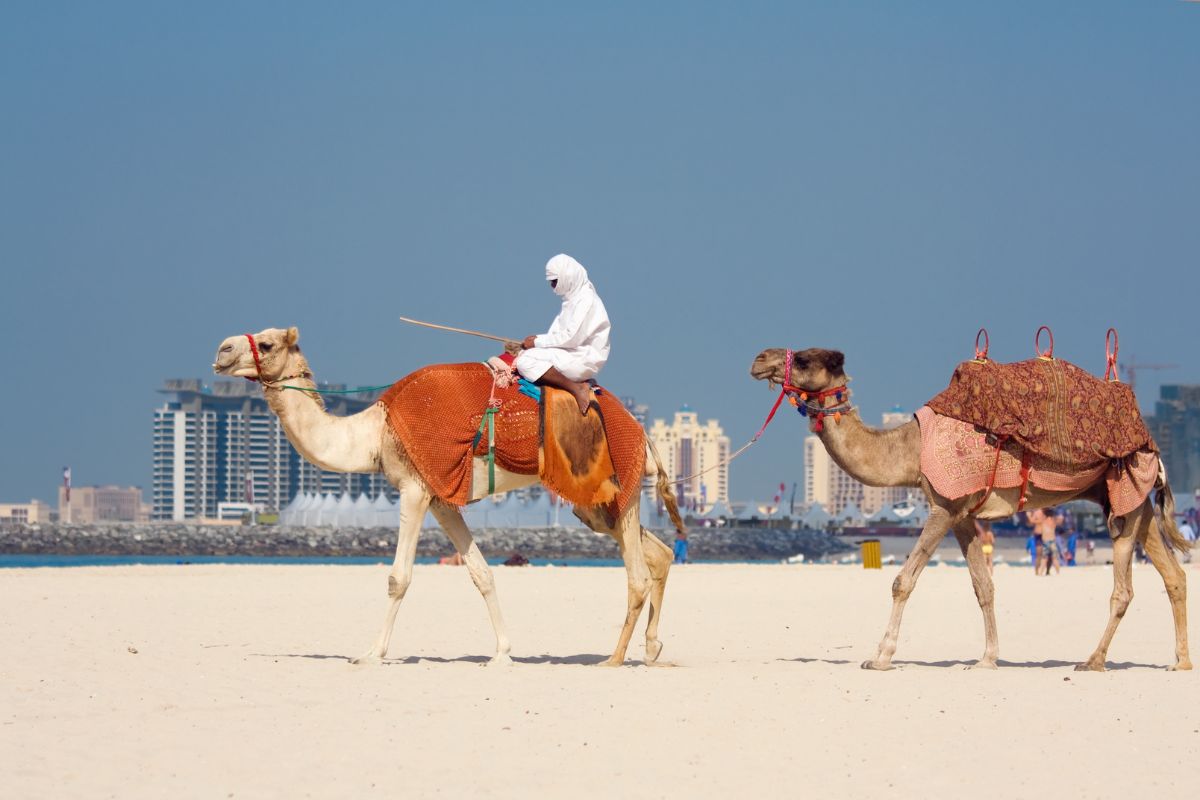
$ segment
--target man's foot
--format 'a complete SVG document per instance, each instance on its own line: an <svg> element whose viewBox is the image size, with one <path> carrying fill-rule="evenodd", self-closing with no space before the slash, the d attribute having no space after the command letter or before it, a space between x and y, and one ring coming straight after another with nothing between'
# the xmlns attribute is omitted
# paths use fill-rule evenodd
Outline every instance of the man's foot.
<svg viewBox="0 0 1200 800"><path fill-rule="evenodd" d="M578 388L572 391L577 401L581 415L586 416L586 415L594 396L590 385L586 384L578 384Z"/></svg>

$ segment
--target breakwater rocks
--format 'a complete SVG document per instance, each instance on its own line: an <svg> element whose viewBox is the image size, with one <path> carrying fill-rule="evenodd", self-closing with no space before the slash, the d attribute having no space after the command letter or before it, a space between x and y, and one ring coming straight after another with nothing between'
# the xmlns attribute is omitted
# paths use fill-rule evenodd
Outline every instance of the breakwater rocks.
<svg viewBox="0 0 1200 800"><path fill-rule="evenodd" d="M397 543L395 528L353 528L254 526L210 526L158 523L138 525L20 525L0 527L0 554L108 555L299 556L372 556L392 558ZM778 560L802 553L809 561L849 549L830 534L820 531L757 527L753 528L699 528L689 531L690 560ZM540 529L483 529L472 532L486 557L502 559L516 552L528 558L569 559L619 558L616 543L611 537L576 528L544 528ZM438 529L424 531L418 546L418 556L445 556L454 552L451 543ZM673 531L655 532L669 547L674 539Z"/></svg>

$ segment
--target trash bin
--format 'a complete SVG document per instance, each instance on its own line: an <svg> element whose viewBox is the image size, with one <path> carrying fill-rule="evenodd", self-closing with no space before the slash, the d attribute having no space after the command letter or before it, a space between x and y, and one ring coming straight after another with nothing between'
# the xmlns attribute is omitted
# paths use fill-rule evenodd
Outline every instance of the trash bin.
<svg viewBox="0 0 1200 800"><path fill-rule="evenodd" d="M881 569L882 565L880 540L876 539L870 539L861 541L862 564L865 569Z"/></svg>

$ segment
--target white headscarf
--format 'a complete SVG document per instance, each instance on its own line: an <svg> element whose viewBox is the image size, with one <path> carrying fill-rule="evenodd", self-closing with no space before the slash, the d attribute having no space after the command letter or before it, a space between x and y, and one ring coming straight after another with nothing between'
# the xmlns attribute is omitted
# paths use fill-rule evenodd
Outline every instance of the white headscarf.
<svg viewBox="0 0 1200 800"><path fill-rule="evenodd" d="M564 298L566 302L570 302L573 297L578 297L580 293L589 290L594 294L595 290L588 278L586 270L578 261L566 254L560 254L551 258L546 264L545 271L547 281L558 280L554 290L555 294Z"/></svg>
<svg viewBox="0 0 1200 800"><path fill-rule="evenodd" d="M576 381L592 376L606 363L609 353L609 334L610 324L605 307L582 265L569 255L558 254L546 263L546 280L556 280L555 293L562 298L562 307L547 333L535 337L535 348L556 348L567 351L567 362L558 365L561 371Z"/></svg>

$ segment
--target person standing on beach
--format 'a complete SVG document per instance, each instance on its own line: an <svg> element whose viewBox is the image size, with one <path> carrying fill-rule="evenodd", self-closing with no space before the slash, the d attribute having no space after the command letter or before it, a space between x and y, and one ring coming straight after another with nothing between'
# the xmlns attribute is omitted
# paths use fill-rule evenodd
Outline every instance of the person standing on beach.
<svg viewBox="0 0 1200 800"><path fill-rule="evenodd" d="M1049 574L1049 570L1052 563L1056 574L1060 572L1060 560L1057 553L1057 539L1056 528L1062 521L1062 517L1054 513L1054 508L1049 509L1036 509L1029 514L1029 520L1040 540L1041 546L1041 553L1038 561L1037 574Z"/></svg>
<svg viewBox="0 0 1200 800"><path fill-rule="evenodd" d="M1188 542L1194 544L1196 540L1196 533L1186 516L1179 527L1179 531L1182 537ZM1192 559L1191 550L1187 550L1183 555L1185 563L1190 563Z"/></svg>
<svg viewBox="0 0 1200 800"><path fill-rule="evenodd" d="M591 381L608 360L610 323L605 307L583 266L571 256L560 254L548 260L545 269L546 279L554 293L562 298L562 307L546 334L526 336L513 364L523 378L531 382L565 390L575 396L581 414L586 414L593 397Z"/></svg>
<svg viewBox="0 0 1200 800"><path fill-rule="evenodd" d="M686 532L681 531L676 534L673 551L673 564L683 564L687 563L688 557L688 540Z"/></svg>

